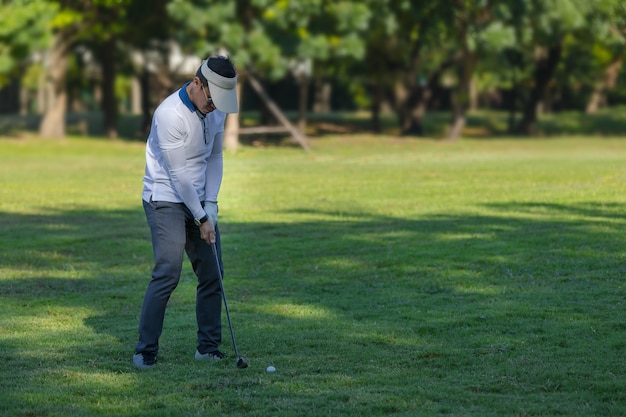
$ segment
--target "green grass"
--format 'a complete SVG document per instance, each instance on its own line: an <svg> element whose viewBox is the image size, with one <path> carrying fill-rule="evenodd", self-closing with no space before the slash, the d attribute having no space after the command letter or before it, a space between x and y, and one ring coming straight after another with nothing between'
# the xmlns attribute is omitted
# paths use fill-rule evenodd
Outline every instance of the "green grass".
<svg viewBox="0 0 626 417"><path fill-rule="evenodd" d="M218 364L195 363L194 277L188 264L169 305L157 370L136 372L131 363L139 311L152 264L151 245L140 202L143 144L74 138L63 141L0 139L0 415L13 416L515 416L614 416L626 414L626 291L625 286L626 141L622 139L582 138L464 140L456 144L358 135L314 138L310 155L297 148L247 148L225 158L226 170L220 202L227 292L239 350L251 360L250 369L236 369L226 323L223 348L232 359ZM271 364L278 369L273 375L264 371Z"/></svg>

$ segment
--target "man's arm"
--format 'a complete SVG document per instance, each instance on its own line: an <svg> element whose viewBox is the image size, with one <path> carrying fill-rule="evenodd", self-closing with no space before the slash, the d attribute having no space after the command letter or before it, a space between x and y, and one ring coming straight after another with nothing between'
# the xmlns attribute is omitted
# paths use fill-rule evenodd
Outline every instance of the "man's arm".
<svg viewBox="0 0 626 417"><path fill-rule="evenodd" d="M195 219L201 219L206 215L188 172L186 165L187 164L184 143L184 138L186 134L185 124L179 116L169 112L163 112L166 114L160 114L158 122L156 125L157 133L166 169L168 170L172 184L178 195L182 199L184 204L188 207Z"/></svg>
<svg viewBox="0 0 626 417"><path fill-rule="evenodd" d="M223 150L222 152L224 132L217 132L215 136L214 142L211 154L208 160L206 175L206 187L205 189L206 201L217 201L223 176Z"/></svg>

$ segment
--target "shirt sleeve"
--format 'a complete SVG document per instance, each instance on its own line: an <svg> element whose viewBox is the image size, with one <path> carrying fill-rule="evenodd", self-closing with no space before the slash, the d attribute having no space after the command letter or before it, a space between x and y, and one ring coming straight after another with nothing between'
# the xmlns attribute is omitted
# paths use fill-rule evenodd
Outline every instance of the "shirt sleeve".
<svg viewBox="0 0 626 417"><path fill-rule="evenodd" d="M185 122L173 112L168 112L161 116L156 126L157 132L165 166L169 173L174 188L176 192L191 212L195 219L200 219L206 215L200 201L191 179L187 172L186 161L186 154L184 146L184 142L188 129L185 128Z"/></svg>
<svg viewBox="0 0 626 417"><path fill-rule="evenodd" d="M222 131L216 133L211 154L208 160L206 176L206 187L205 189L206 201L217 202L223 176L223 144L224 132Z"/></svg>

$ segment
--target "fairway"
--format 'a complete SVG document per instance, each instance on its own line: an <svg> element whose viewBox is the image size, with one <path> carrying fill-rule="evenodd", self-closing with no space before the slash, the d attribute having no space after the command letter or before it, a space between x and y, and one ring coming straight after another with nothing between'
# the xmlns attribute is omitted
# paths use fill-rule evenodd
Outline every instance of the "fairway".
<svg viewBox="0 0 626 417"><path fill-rule="evenodd" d="M195 278L188 263L167 310L157 369L139 372L131 364L141 304L152 266L152 249L141 203L144 143L77 138L56 141L0 138L0 416L373 416L626 416L626 241L626 139L600 137L468 140L451 143L361 134L312 138L310 154L297 147L244 147L235 155L225 153L225 172L220 199L220 220L225 268L224 282L240 354L251 360L249 369L237 370L224 316L222 348L230 357L221 363L199 363L192 358L196 347Z"/></svg>

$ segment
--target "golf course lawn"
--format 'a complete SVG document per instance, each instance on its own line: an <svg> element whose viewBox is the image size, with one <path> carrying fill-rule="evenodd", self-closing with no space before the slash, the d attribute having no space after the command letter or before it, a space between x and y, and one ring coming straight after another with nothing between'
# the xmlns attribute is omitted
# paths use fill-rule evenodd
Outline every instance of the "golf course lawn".
<svg viewBox="0 0 626 417"><path fill-rule="evenodd" d="M215 363L196 362L195 277L188 263L169 303L156 370L140 371L131 365L139 315L152 264L152 249L141 203L144 143L75 137L62 140L0 138L0 415L5 416L419 416L626 416L626 139L592 136L525 139L464 139L453 143L358 134L321 136L310 140L312 153L297 147L243 147L235 154L225 153L225 175L219 200L226 290L238 348L251 362L248 369L237 369L224 315L222 347L229 359Z"/></svg>

